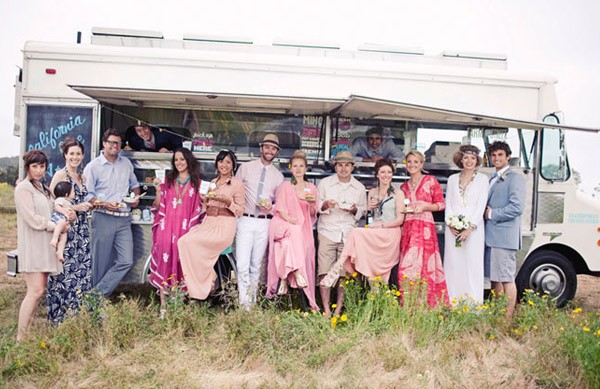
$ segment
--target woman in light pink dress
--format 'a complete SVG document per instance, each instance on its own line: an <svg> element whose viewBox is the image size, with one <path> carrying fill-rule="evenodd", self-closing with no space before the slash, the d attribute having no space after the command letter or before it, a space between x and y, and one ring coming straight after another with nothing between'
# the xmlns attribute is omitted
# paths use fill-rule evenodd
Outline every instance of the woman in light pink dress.
<svg viewBox="0 0 600 389"><path fill-rule="evenodd" d="M206 196L202 196L203 203L206 210L206 215L202 223L197 225L179 239L178 244L181 263L186 286L190 297L196 299L206 299L213 290L218 286L216 273L213 268L221 253L231 245L235 236L237 224L237 217L241 217L244 206L244 191L242 182L233 176L236 160L234 153L225 149L218 153L215 163L219 176L211 181L216 185Z"/></svg>
<svg viewBox="0 0 600 389"><path fill-rule="evenodd" d="M302 289L307 298L312 309L319 310L315 300L315 251L313 233L313 226L317 219L317 190L315 185L305 181L304 176L307 164L306 155L300 151L295 151L290 160L292 179L281 184L277 191L275 205L275 213L269 227L269 244L267 297L287 293L288 286Z"/></svg>
<svg viewBox="0 0 600 389"><path fill-rule="evenodd" d="M380 277L383 282L387 283L392 269L400 261L400 250L401 226L404 220L404 196L402 192L391 185L394 168L393 164L389 159L378 160L375 166L375 175L378 180L378 186L369 190L369 210L376 215L374 222L365 228L354 228L349 235L345 244L339 260L333 267L320 284L331 287L340 276L344 267L349 273L358 272L367 277L370 282Z"/></svg>
<svg viewBox="0 0 600 389"><path fill-rule="evenodd" d="M161 316L164 316L166 305L166 297L171 289L180 285L183 280L183 276L177 243L180 238L203 219L201 199L198 190L201 182L199 165L191 151L186 148L180 148L172 156L172 167L166 177L166 183L161 183L159 178L155 179L156 194L152 209L154 220L152 227L153 244L152 249L152 258L150 266L150 283L160 292Z"/></svg>

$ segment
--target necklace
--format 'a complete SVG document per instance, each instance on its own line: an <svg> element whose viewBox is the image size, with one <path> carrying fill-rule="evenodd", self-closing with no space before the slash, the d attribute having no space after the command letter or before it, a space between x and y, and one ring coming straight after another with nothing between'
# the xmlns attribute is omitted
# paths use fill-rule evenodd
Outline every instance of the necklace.
<svg viewBox="0 0 600 389"><path fill-rule="evenodd" d="M466 181L468 182L464 182L464 178L465 176L462 171L459 175L459 192L461 199L461 200L463 207L467 207L467 191L469 187L473 181L478 171L474 171L471 177Z"/></svg>
<svg viewBox="0 0 600 389"><path fill-rule="evenodd" d="M185 183L181 189L180 191L180 185L175 185L175 195L176 197L174 202L174 206L176 207L182 204L182 199L185 194L186 193L189 182L189 180L185 182Z"/></svg>
<svg viewBox="0 0 600 389"><path fill-rule="evenodd" d="M415 180L411 177L409 181L409 185L414 188L415 187L418 185L422 177L422 175L418 175L420 176Z"/></svg>
<svg viewBox="0 0 600 389"><path fill-rule="evenodd" d="M183 181L180 180L178 176L177 181L180 185L182 185L186 184L190 181L191 177L191 176L188 175L188 177Z"/></svg>

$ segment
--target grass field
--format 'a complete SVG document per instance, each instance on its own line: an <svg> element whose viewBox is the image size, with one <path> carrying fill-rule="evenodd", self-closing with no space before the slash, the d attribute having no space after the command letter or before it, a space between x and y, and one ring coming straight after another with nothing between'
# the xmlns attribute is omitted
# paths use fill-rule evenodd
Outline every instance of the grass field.
<svg viewBox="0 0 600 389"><path fill-rule="evenodd" d="M184 304L175 299L170 302L166 320L159 320L157 300L148 288L123 289L111 303L88 295L85 301L89 308L55 328L46 324L42 304L32 330L34 338L19 345L15 344L17 310L24 292L23 279L0 275L0 387L355 387L463 387L467 388L506 387L600 387L600 310L579 298L568 308L557 310L545 296L529 294L519 306L513 322L504 320L504 300L493 300L481 306L460 305L456 308L426 309L416 294L408 296L403 307L398 304L396 292L381 285L375 292L365 290L355 277L345 283L348 304L343 316L328 320L317 314L291 309L285 301L278 304L261 300L261 308L250 313L200 303ZM4 269L5 251L16 246L14 214L0 214L2 235L0 268Z"/></svg>

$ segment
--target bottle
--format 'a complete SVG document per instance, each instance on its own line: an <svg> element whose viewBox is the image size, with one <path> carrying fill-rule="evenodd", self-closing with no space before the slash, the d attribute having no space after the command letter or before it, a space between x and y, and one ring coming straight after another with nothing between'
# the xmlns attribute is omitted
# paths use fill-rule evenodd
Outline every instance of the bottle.
<svg viewBox="0 0 600 389"><path fill-rule="evenodd" d="M371 225L374 221L374 217L373 212L372 210L368 210L366 214L366 226L367 226Z"/></svg>

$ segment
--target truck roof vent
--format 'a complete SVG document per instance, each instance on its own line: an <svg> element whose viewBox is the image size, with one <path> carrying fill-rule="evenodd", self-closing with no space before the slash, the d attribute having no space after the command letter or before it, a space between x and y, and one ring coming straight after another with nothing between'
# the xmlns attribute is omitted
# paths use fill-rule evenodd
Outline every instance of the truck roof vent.
<svg viewBox="0 0 600 389"><path fill-rule="evenodd" d="M419 47L406 47L392 46L376 44L367 43L359 46L358 51L374 52L381 53L400 54L421 55L425 55L424 49Z"/></svg>
<svg viewBox="0 0 600 389"><path fill-rule="evenodd" d="M273 41L272 46L284 47L305 48L324 49L328 49L339 50L341 45L335 43L329 42L298 42L278 39Z"/></svg>
<svg viewBox="0 0 600 389"><path fill-rule="evenodd" d="M193 41L213 43L220 43L243 44L253 44L253 40L249 38L245 37L237 36L220 36L202 35L190 33L183 35L183 41Z"/></svg>
<svg viewBox="0 0 600 389"><path fill-rule="evenodd" d="M95 36L120 37L143 38L163 39L164 37L162 33L157 31L140 30L124 29L113 28L94 27L92 30L92 35Z"/></svg>
<svg viewBox="0 0 600 389"><path fill-rule="evenodd" d="M462 52L454 51L448 50L450 51L444 51L442 54L443 57L454 58L459 58L480 60L501 61L507 61L507 55L505 54L490 53L470 52Z"/></svg>

